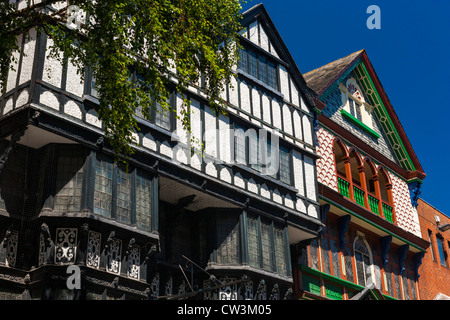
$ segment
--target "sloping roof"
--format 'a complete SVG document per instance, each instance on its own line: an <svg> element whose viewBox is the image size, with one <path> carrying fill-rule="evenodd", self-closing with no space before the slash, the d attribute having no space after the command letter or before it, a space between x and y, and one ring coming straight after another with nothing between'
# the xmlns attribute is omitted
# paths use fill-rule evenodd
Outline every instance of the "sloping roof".
<svg viewBox="0 0 450 320"><path fill-rule="evenodd" d="M361 291L350 299L351 300L385 300L385 299L380 290L376 288L374 284L372 282L368 285Z"/></svg>
<svg viewBox="0 0 450 320"><path fill-rule="evenodd" d="M420 163L403 128L393 107L371 63L365 50L360 50L307 73L303 75L307 85L317 93L319 98L315 105L321 110L326 106L319 99L324 94L326 94L327 89L337 82L341 76L351 68L357 69L362 66L361 74L366 73L368 79L370 80L368 86L372 86L372 97L377 101L380 106L377 110L382 111L385 126L389 127L390 131L390 142L401 162L401 167L406 170L402 175L408 180L415 180L413 179L423 180L426 176ZM324 117L319 114L319 118Z"/></svg>
<svg viewBox="0 0 450 320"><path fill-rule="evenodd" d="M308 86L318 93L319 95L343 73L349 65L350 65L359 58L360 54L365 50L360 50L349 55L329 63L323 66L313 70L303 75L304 78Z"/></svg>

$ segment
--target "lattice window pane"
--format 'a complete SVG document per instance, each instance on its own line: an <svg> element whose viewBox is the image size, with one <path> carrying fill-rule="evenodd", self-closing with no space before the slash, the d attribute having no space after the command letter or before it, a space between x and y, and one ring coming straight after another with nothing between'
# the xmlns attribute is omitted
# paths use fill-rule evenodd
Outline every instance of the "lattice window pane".
<svg viewBox="0 0 450 320"><path fill-rule="evenodd" d="M94 213L99 214L106 217L111 217L112 197L112 182L113 166L111 163L104 161L96 160L95 184L94 199Z"/></svg>
<svg viewBox="0 0 450 320"><path fill-rule="evenodd" d="M268 77L268 85L273 88L276 89L277 89L277 80L276 67L274 63L269 62L267 63Z"/></svg>
<svg viewBox="0 0 450 320"><path fill-rule="evenodd" d="M363 255L359 252L356 251L355 254L356 265L357 275L358 284L362 286L366 286L365 269L363 259Z"/></svg>
<svg viewBox="0 0 450 320"><path fill-rule="evenodd" d="M248 63L247 52L244 48L240 48L239 51L239 69L243 70L243 71L247 72L248 67Z"/></svg>
<svg viewBox="0 0 450 320"><path fill-rule="evenodd" d="M260 258L261 260L260 251L261 251L260 244L260 236L258 228L258 220L255 218L248 217L247 222L248 241L249 253L249 260L250 266L255 267L260 267Z"/></svg>
<svg viewBox="0 0 450 320"><path fill-rule="evenodd" d="M239 224L234 216L233 217L222 215L217 221L217 241L218 239L217 247L217 262L223 264L235 264L240 263L240 241Z"/></svg>
<svg viewBox="0 0 450 320"><path fill-rule="evenodd" d="M416 285L415 287L416 283L414 279L413 279L412 275L408 275L410 276L408 277L410 281L411 291L411 299L413 300L417 300Z"/></svg>
<svg viewBox="0 0 450 320"><path fill-rule="evenodd" d="M287 184L291 184L291 156L289 152L285 149L280 149L280 159L279 157L280 163L280 180L285 183Z"/></svg>
<svg viewBox="0 0 450 320"><path fill-rule="evenodd" d="M389 296L394 297L394 289L392 277L393 276L391 268L391 265L388 263L385 268L385 272L386 282L387 289Z"/></svg>
<svg viewBox="0 0 450 320"><path fill-rule="evenodd" d="M404 300L410 300L410 296L409 283L408 279L405 273L404 273L402 277L403 288L404 298L405 296Z"/></svg>
<svg viewBox="0 0 450 320"><path fill-rule="evenodd" d="M265 270L272 271L273 269L273 260L272 255L273 249L271 235L270 229L270 225L269 225L265 223L261 223L261 237L262 241L263 269Z"/></svg>
<svg viewBox="0 0 450 320"><path fill-rule="evenodd" d="M248 55L249 59L249 74L254 77L257 78L258 76L257 61L257 57L255 53L251 51L250 50Z"/></svg>
<svg viewBox="0 0 450 320"><path fill-rule="evenodd" d="M155 108L155 124L165 129L170 130L171 128L171 111L169 108L165 109L157 102L156 101Z"/></svg>
<svg viewBox="0 0 450 320"><path fill-rule="evenodd" d="M267 63L265 58L263 57L259 57L259 62L258 79L262 81L263 83L267 84Z"/></svg>
<svg viewBox="0 0 450 320"><path fill-rule="evenodd" d="M142 176L138 173L136 177L136 223L138 228L147 231L151 231L151 190L151 180L147 178Z"/></svg>
<svg viewBox="0 0 450 320"><path fill-rule="evenodd" d="M129 224L131 223L131 173L128 173L121 169L117 169L117 175L116 179L117 185L117 191L116 196L117 200L116 209L116 219L117 221Z"/></svg>
<svg viewBox="0 0 450 320"><path fill-rule="evenodd" d="M280 228L276 227L274 229L275 240L274 238L275 246L275 251L276 261L277 273L283 275L287 275L287 268L286 261L287 263L286 244L286 240L284 232L284 230Z"/></svg>
<svg viewBox="0 0 450 320"><path fill-rule="evenodd" d="M76 155L63 154L58 158L57 167L56 193L54 200L54 212L66 212L81 211L81 206L82 188L83 184L84 158Z"/></svg>

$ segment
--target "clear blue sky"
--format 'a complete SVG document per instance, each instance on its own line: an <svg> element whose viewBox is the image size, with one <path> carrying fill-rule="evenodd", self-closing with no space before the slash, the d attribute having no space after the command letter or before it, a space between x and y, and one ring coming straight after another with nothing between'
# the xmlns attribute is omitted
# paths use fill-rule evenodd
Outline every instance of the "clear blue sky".
<svg viewBox="0 0 450 320"><path fill-rule="evenodd" d="M304 73L364 48L394 108L427 176L422 186L421 198L450 217L450 210L450 123L448 116L450 107L450 0L397 0L393 1L379 0L336 1L326 0L307 1L299 0L253 0L244 5L244 10L262 2L302 73ZM370 15L365 12L370 5L377 5L381 10L381 29L369 30L365 24Z"/></svg>

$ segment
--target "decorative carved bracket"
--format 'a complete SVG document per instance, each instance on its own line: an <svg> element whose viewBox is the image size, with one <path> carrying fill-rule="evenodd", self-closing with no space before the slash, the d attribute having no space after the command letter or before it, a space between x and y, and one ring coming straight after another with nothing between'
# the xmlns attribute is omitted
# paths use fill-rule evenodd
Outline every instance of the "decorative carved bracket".
<svg viewBox="0 0 450 320"><path fill-rule="evenodd" d="M406 244L401 246L398 249L398 257L400 270L400 274L401 274L405 271L404 262L406 258L407 252L409 249L409 245Z"/></svg>
<svg viewBox="0 0 450 320"><path fill-rule="evenodd" d="M422 260L425 254L424 252L420 252L415 254L413 260L414 258L414 267L415 277L415 281L419 281L418 280L420 276L418 272L418 270L421 264L422 264Z"/></svg>
<svg viewBox="0 0 450 320"><path fill-rule="evenodd" d="M380 239L381 248L382 260L382 264L384 269L388 261L387 256L387 254L389 250L390 244L392 241L392 236L386 236Z"/></svg>
<svg viewBox="0 0 450 320"><path fill-rule="evenodd" d="M20 128L22 129L17 130L11 134L11 137L10 142L8 146L3 152L0 156L0 174L3 169L6 162L12 149L14 148L16 144L24 134L27 127Z"/></svg>

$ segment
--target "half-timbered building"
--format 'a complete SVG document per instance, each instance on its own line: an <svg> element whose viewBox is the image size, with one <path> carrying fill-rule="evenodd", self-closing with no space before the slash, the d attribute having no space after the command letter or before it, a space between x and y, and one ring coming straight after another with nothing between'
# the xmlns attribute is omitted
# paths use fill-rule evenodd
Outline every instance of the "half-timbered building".
<svg viewBox="0 0 450 320"><path fill-rule="evenodd" d="M9 299L281 299L291 297L293 280L291 248L297 243L317 237L322 227L317 186L315 141L313 133L314 111L314 93L309 89L264 7L259 4L244 13L240 58L233 83L225 89L222 98L227 106L225 114L215 115L205 98L200 84L191 86L187 92L178 92L172 87L170 98L172 112L166 112L156 105L153 120L138 117L140 130L135 133L134 154L129 160L128 170L114 162L114 153L104 135L102 124L97 115L99 103L94 79L87 68L83 82L68 58L63 65L47 55L52 39L32 29L28 37L17 37L23 53L15 53L16 69L9 71L6 89L0 97L0 294ZM204 148L196 148L175 115L182 102L182 94L190 99L190 119L193 136L204 143ZM72 264L81 268L80 288L72 289L67 283Z"/></svg>

